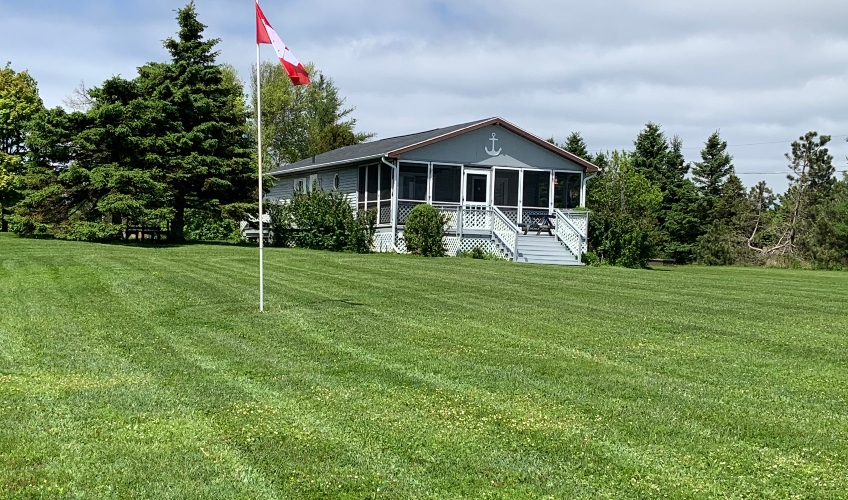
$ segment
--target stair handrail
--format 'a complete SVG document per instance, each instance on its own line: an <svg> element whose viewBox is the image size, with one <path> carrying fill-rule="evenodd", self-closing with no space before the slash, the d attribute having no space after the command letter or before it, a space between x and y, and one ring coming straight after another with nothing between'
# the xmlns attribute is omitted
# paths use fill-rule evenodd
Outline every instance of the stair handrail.
<svg viewBox="0 0 848 500"><path fill-rule="evenodd" d="M511 221L497 206L491 206L491 212L494 216L492 220L492 235L512 254L511 256L514 261L518 260L518 239L519 230L518 226Z"/></svg>
<svg viewBox="0 0 848 500"><path fill-rule="evenodd" d="M587 236L571 222L561 210L555 209L556 220L555 233L556 236L578 260L578 262L582 261L582 256L587 240ZM569 236L576 236L576 242Z"/></svg>

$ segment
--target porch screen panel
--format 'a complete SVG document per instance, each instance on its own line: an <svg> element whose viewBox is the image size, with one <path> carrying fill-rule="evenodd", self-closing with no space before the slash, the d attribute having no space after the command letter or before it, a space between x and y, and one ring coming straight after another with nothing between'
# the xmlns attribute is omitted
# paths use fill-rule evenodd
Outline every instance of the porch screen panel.
<svg viewBox="0 0 848 500"><path fill-rule="evenodd" d="M523 202L523 206L529 208L542 208L547 211L549 204L550 178L550 172L546 171L542 172L538 171L524 171Z"/></svg>
<svg viewBox="0 0 848 500"><path fill-rule="evenodd" d="M370 165L366 167L367 169L367 209L377 209L378 191L378 165Z"/></svg>
<svg viewBox="0 0 848 500"><path fill-rule="evenodd" d="M400 194L399 198L405 200L422 201L426 201L427 191L427 173L428 169L427 165L406 163L401 162L399 168Z"/></svg>
<svg viewBox="0 0 848 500"><path fill-rule="evenodd" d="M456 203L460 203L461 185L461 168L457 166L443 165L433 164L433 202Z"/></svg>
<svg viewBox="0 0 848 500"><path fill-rule="evenodd" d="M578 207L580 203L581 179L581 174L577 173L557 172L555 178L554 207L560 209L573 209Z"/></svg>
<svg viewBox="0 0 848 500"><path fill-rule="evenodd" d="M494 205L504 207L518 207L519 178L519 172L511 170L495 170L494 200Z"/></svg>
<svg viewBox="0 0 848 500"><path fill-rule="evenodd" d="M358 211L364 211L366 206L365 202L367 197L366 190L367 167L359 167L358 172L358 187L357 191L358 195Z"/></svg>
<svg viewBox="0 0 848 500"><path fill-rule="evenodd" d="M384 164L380 164L380 201L391 201L392 177L392 168Z"/></svg>

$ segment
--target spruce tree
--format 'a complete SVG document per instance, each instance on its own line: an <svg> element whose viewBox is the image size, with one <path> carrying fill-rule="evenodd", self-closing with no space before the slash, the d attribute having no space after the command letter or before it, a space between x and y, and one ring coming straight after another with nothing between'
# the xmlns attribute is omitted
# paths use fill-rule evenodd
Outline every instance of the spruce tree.
<svg viewBox="0 0 848 500"><path fill-rule="evenodd" d="M692 173L694 182L704 196L714 201L720 197L722 186L734 170L733 158L727 151L727 142L722 140L717 130L707 140L700 154L702 161L693 163Z"/></svg>
<svg viewBox="0 0 848 500"><path fill-rule="evenodd" d="M223 68L215 63L218 53L213 50L220 40L203 38L204 25L198 20L194 4L190 3L176 13L180 30L176 39L170 38L163 43L173 58L169 64L153 63L140 68L139 86L144 94L159 102L164 119L159 126L156 157L161 160L161 167L173 215L171 238L177 242L184 241L185 213L190 209L219 213L229 205L250 202L256 198L254 161L246 111L241 104L241 87L225 80Z"/></svg>
<svg viewBox="0 0 848 500"><path fill-rule="evenodd" d="M661 211L659 216L660 234L660 252L663 256L679 262L686 262L692 259L692 248L699 234L696 213L696 198L694 186L690 180L686 178L689 169L682 152L682 141L676 136L669 142L659 125L649 122L634 143L633 163L637 172L659 187L663 197Z"/></svg>
<svg viewBox="0 0 848 500"><path fill-rule="evenodd" d="M669 144L659 125L649 121L634 142L633 164L636 171L652 182L664 189L668 185L666 172L669 153Z"/></svg>
<svg viewBox="0 0 848 500"><path fill-rule="evenodd" d="M572 132L566 139L565 143L560 146L562 149L588 161L593 160L587 149L586 143L579 132Z"/></svg>
<svg viewBox="0 0 848 500"><path fill-rule="evenodd" d="M692 173L694 183L698 187L700 199L699 215L702 228L708 228L721 214L717 213L716 207L721 203L724 184L729 181L734 172L733 158L727 151L727 143L721 139L720 134L716 130L707 140L700 154L702 161L693 163Z"/></svg>

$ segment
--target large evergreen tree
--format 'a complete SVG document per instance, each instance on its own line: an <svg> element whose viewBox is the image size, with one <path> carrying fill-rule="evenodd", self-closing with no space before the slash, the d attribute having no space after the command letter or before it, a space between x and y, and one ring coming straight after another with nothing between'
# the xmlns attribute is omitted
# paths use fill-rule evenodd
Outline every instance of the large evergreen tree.
<svg viewBox="0 0 848 500"><path fill-rule="evenodd" d="M694 182L699 189L703 197L707 200L708 211L712 211L721 195L722 186L734 171L733 158L727 151L727 142L722 140L717 130L707 140L700 154L702 161L693 163L692 172Z"/></svg>
<svg viewBox="0 0 848 500"><path fill-rule="evenodd" d="M699 215L701 219L702 227L708 228L718 216L716 212L716 206L720 203L723 185L734 172L733 158L727 151L727 143L721 139L720 135L717 131L710 135L700 153L702 162L693 162L692 173L693 181L698 188L700 199Z"/></svg>
<svg viewBox="0 0 848 500"><path fill-rule="evenodd" d="M696 214L697 200L694 185L686 176L689 170L682 153L682 141L676 136L670 141L666 138L659 125L649 122L637 137L634 143L633 165L635 170L651 182L658 186L662 194L662 206L659 217L660 237L659 254L679 262L691 261L693 247L699 234L699 226Z"/></svg>
<svg viewBox="0 0 848 500"><path fill-rule="evenodd" d="M215 212L225 210L228 205L249 202L256 198L254 161L246 111L240 106L242 90L238 84L225 77L224 69L215 63L218 53L213 50L220 40L203 38L204 25L198 20L194 4L190 4L176 12L180 29L177 38L169 38L164 43L172 58L170 63L151 63L139 69L138 85L142 93L157 102L164 118L157 131L158 140L151 153L154 162L159 164L173 214L171 239L178 242L184 239L185 215L188 209Z"/></svg>
<svg viewBox="0 0 848 500"><path fill-rule="evenodd" d="M59 237L82 239L100 239L116 237L120 229L118 225L126 218L137 220L162 219L166 217L164 187L158 180L159 174L151 160L157 124L161 119L158 108L140 94L135 82L116 77L106 80L101 87L89 90L93 106L85 113L76 112L69 114L60 108L44 112L35 119L28 142L30 156L22 182L26 195L17 208L19 232L49 233Z"/></svg>

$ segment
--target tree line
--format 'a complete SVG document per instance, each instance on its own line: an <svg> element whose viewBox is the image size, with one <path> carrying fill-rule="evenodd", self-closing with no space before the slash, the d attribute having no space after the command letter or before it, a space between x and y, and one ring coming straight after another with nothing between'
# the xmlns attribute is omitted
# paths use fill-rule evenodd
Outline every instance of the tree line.
<svg viewBox="0 0 848 500"><path fill-rule="evenodd" d="M81 84L64 102L70 111L60 107L46 110L39 96L35 79L27 71L15 72L9 62L0 72L0 223L3 231L10 229L22 235L96 241L118 239L128 224L169 228L168 238L172 243L193 239L235 239L239 237L238 222L258 211L255 109L233 67L216 63L218 39L206 39L193 2L177 11L178 35L163 42L171 61L146 63L132 80L116 76L91 89ZM310 65L314 83L305 87L294 87L278 63L266 63L260 67L263 96L263 133L266 170L372 137L368 134L354 132L355 122L332 80Z"/></svg>
<svg viewBox="0 0 848 500"><path fill-rule="evenodd" d="M591 211L588 261L642 268L651 259L660 258L682 263L717 265L743 264L841 268L848 268L848 173L837 179L832 156L826 147L832 137L811 131L792 142L786 155L788 187L784 193L776 194L763 180L747 190L738 176L726 142L717 131L709 136L700 152L700 161L687 163L682 153L682 141L676 135L669 139L658 124L648 123L635 139L633 150L590 154L582 135L573 132L560 147L597 165L601 172L589 182L587 208Z"/></svg>

